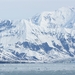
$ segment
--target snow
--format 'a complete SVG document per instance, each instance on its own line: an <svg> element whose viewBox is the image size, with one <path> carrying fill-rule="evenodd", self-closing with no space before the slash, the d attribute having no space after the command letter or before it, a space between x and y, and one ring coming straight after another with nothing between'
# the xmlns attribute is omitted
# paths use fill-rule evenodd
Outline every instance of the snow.
<svg viewBox="0 0 75 75"><path fill-rule="evenodd" d="M27 19L17 20L12 20L14 21L8 20L4 20L4 24L3 22L2 24L3 20L0 20L0 24L5 26L0 27L0 49L4 52L0 52L1 56L0 60L4 59L2 57L4 56L7 60L8 58L10 59L12 58L13 60L18 58L20 57L18 57L12 53L12 51L21 54L19 53L23 53L27 55L24 57L28 59L28 61L33 59L32 58L34 55L37 59L43 61L41 62L47 61L51 61L52 59L52 62L54 57L54 61L59 59L70 58L72 54L74 59L75 57L74 58L75 54L75 49L74 51L75 45L75 41L74 43L75 39L75 10L73 8L69 8L63 7L55 11L50 12L48 11L43 12L34 16L30 19L26 20ZM46 45L52 48L52 49L48 51L44 50L47 48L42 44L44 43L48 44ZM37 49L38 46L39 48L39 50L36 50L32 50L33 44L34 46L35 44L36 48ZM27 42L28 44L26 48L23 46L23 42ZM5 24L9 21L12 24L10 25ZM19 42L21 43L19 45L18 41ZM16 45L17 42L18 44ZM64 46L67 45L66 47ZM31 43L32 45L30 45ZM69 53L70 51L70 55ZM32 47L29 47L30 46Z"/></svg>

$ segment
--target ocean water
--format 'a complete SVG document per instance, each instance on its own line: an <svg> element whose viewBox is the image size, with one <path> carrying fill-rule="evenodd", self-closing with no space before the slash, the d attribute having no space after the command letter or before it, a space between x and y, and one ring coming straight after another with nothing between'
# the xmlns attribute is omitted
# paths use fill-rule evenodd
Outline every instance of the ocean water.
<svg viewBox="0 0 75 75"><path fill-rule="evenodd" d="M75 75L75 64L0 64L0 75Z"/></svg>

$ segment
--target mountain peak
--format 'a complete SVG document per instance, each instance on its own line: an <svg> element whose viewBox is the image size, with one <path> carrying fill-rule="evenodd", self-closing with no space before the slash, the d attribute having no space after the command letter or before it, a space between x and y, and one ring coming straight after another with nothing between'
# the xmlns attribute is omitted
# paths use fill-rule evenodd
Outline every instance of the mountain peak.
<svg viewBox="0 0 75 75"><path fill-rule="evenodd" d="M75 17L75 13L74 8L64 7L61 8L55 11L50 12L48 11L43 12L40 14L38 14L33 17L32 17L31 21L32 19L32 23L33 23L36 25L46 26L44 25L49 26L52 24L60 25L57 27L62 26L64 26L71 22L74 22L75 20L74 15ZM59 21L60 21L60 22L59 23Z"/></svg>
<svg viewBox="0 0 75 75"><path fill-rule="evenodd" d="M25 19L13 21L7 20L1 20L0 25L0 60L16 60L14 61L19 60L19 61L21 60L29 62L32 61L40 61L44 62L46 61L48 62L66 59L73 58L75 59L75 15L74 8L69 8L63 7L55 11L49 12L50 11L46 11L36 15L30 19L29 20L25 20Z"/></svg>

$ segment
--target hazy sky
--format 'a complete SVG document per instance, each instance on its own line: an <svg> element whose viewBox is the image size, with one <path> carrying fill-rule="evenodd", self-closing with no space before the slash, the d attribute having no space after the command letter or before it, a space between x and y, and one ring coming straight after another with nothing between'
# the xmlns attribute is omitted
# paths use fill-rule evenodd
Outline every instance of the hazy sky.
<svg viewBox="0 0 75 75"><path fill-rule="evenodd" d="M21 19L30 18L35 15L35 14L40 13L44 11L50 11L57 10L59 8L63 7L67 7L72 6L70 7L75 7L75 0L0 0L0 18L3 19Z"/></svg>

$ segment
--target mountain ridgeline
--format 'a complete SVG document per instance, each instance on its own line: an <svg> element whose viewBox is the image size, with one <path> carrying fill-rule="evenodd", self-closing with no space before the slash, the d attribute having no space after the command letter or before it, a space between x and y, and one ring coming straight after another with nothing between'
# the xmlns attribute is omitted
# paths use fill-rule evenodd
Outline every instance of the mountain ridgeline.
<svg viewBox="0 0 75 75"><path fill-rule="evenodd" d="M71 8L63 7L59 9L51 12L43 12L34 16L30 19L14 20L0 20L0 61L17 62L15 61L22 62L42 62L42 63L46 62L50 63L51 62L75 62L75 9L73 8Z"/></svg>

